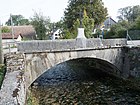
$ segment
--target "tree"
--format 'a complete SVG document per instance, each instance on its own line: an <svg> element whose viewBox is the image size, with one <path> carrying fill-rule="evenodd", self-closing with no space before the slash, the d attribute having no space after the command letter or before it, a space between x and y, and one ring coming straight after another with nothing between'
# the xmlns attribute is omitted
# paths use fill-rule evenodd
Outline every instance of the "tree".
<svg viewBox="0 0 140 105"><path fill-rule="evenodd" d="M21 15L11 15L7 22L6 21L6 25L10 26L11 24L11 18L13 23L14 26L25 25L29 25L30 23L28 19L26 19Z"/></svg>
<svg viewBox="0 0 140 105"><path fill-rule="evenodd" d="M136 28L140 30L140 16L138 17L137 18L135 22L136 24Z"/></svg>
<svg viewBox="0 0 140 105"><path fill-rule="evenodd" d="M133 39L139 39L139 31L138 31L140 28L140 6L138 5L136 6L130 6L119 9L119 11L120 15L118 16L119 22L115 25L112 26L110 30L107 34L106 36L105 34L105 38L109 38L116 37L122 38L126 37L127 31L128 30L130 34L131 31L130 37Z"/></svg>
<svg viewBox="0 0 140 105"><path fill-rule="evenodd" d="M69 26L67 27L70 28L72 27L74 22L78 19L80 20L80 11L83 12L85 10L87 12L87 16L90 18L94 18L95 22L95 24L99 24L103 22L106 18L107 14L107 10L104 6L102 0L94 0L94 2L90 2L90 0L85 0L87 1L81 0L69 0L69 4L67 9L66 7L66 10L64 12L64 19L65 23Z"/></svg>
<svg viewBox="0 0 140 105"><path fill-rule="evenodd" d="M87 15L84 15L82 23L83 23L83 26L85 30L85 35L87 38L91 38L92 37L92 33L94 25L94 19L93 18L89 18Z"/></svg>
<svg viewBox="0 0 140 105"><path fill-rule="evenodd" d="M85 18L84 20L87 21L85 20L89 20L86 22L90 22L88 21L92 19L94 20L94 23L90 25L93 25L95 22L95 25L97 25L103 22L106 18L107 14L107 10L104 6L102 0L94 0L94 2L89 2L92 0L85 0L87 1L81 0L69 0L69 4L64 13L64 23L66 26L65 28L71 32L73 34L75 34L75 28L74 24L79 20L80 20L80 10L83 13L84 11L85 10L87 15L86 18L84 17L83 16L83 15L82 13L82 17ZM89 25L91 24L87 23L85 23Z"/></svg>
<svg viewBox="0 0 140 105"><path fill-rule="evenodd" d="M92 37L92 33L94 25L94 19L93 18L89 18L86 13L86 11L84 11L84 13L82 21L82 25L85 31L85 35L87 38L91 38ZM77 34L77 30L80 25L80 21L78 18L77 20L74 24L74 32L75 30L73 37L74 38L76 38Z"/></svg>
<svg viewBox="0 0 140 105"><path fill-rule="evenodd" d="M132 7L131 6L127 6L129 7L122 8L121 7L118 11L120 15L116 18L120 19L118 20L121 21L125 20L130 21L131 19L132 11Z"/></svg>
<svg viewBox="0 0 140 105"><path fill-rule="evenodd" d="M60 29L63 30L65 26L64 23L63 19L62 19L54 24L56 29Z"/></svg>
<svg viewBox="0 0 140 105"><path fill-rule="evenodd" d="M12 31L6 26L4 26L3 28L2 26L1 32L4 33L8 33Z"/></svg>
<svg viewBox="0 0 140 105"><path fill-rule="evenodd" d="M18 25L29 25L30 23L28 19L22 19L18 21Z"/></svg>
<svg viewBox="0 0 140 105"><path fill-rule="evenodd" d="M125 20L129 22L134 22L136 18L140 15L140 6L138 5L134 6L130 6L122 8L121 7L118 11L120 15L118 17L119 21L121 21Z"/></svg>
<svg viewBox="0 0 140 105"><path fill-rule="evenodd" d="M123 20L125 21L118 22L118 23L111 26L110 31L105 34L104 37L105 38L125 38L127 33L127 30L131 27L129 23L130 22Z"/></svg>
<svg viewBox="0 0 140 105"><path fill-rule="evenodd" d="M50 20L48 17L42 16L44 15L40 13L36 13L35 11L33 18L31 18L31 23L35 29L38 39L43 40L47 38L46 34L47 36L47 33L51 32L50 31L50 25L51 27L50 23L51 25Z"/></svg>

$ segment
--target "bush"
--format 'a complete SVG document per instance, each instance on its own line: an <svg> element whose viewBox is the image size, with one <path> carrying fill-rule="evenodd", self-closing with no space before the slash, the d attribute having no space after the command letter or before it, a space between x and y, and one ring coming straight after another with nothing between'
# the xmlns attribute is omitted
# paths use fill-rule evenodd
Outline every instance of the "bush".
<svg viewBox="0 0 140 105"><path fill-rule="evenodd" d="M140 30L129 30L128 33L132 40L140 40Z"/></svg>
<svg viewBox="0 0 140 105"><path fill-rule="evenodd" d="M140 29L140 15L136 20L136 28L139 29Z"/></svg>
<svg viewBox="0 0 140 105"><path fill-rule="evenodd" d="M0 89L4 78L5 72L6 72L5 65L0 64Z"/></svg>

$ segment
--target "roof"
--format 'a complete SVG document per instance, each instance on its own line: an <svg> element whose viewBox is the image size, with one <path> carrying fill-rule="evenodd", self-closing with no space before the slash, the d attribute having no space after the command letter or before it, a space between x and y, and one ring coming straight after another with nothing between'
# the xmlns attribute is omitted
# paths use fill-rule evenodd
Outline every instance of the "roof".
<svg viewBox="0 0 140 105"><path fill-rule="evenodd" d="M59 29L58 29L53 33L55 34L59 34L63 32Z"/></svg>
<svg viewBox="0 0 140 105"><path fill-rule="evenodd" d="M35 39L36 35L35 31L33 27L34 26L29 25L27 26L13 26L13 32L15 40L16 39L16 37L17 39L20 34L23 38L24 37L32 39ZM11 33L2 33L2 38L5 39L12 39L13 38ZM11 29L11 26L6 26L10 29Z"/></svg>
<svg viewBox="0 0 140 105"><path fill-rule="evenodd" d="M2 39L12 39L13 37L11 33L2 33ZM17 39L19 35L17 33L15 36L14 34L14 39Z"/></svg>
<svg viewBox="0 0 140 105"><path fill-rule="evenodd" d="M110 17L109 17L104 21L104 25L107 26L105 27L110 26L117 23L117 22Z"/></svg>
<svg viewBox="0 0 140 105"><path fill-rule="evenodd" d="M95 29L100 28L100 29L104 28L105 29L109 29L113 24L117 24L117 22L110 17L107 17L105 21L101 24L96 26Z"/></svg>

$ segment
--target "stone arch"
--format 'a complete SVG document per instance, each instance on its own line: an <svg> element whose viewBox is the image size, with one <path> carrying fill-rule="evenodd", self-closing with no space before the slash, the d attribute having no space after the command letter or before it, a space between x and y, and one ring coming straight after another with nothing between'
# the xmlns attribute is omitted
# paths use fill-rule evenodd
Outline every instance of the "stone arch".
<svg viewBox="0 0 140 105"><path fill-rule="evenodd" d="M84 73L86 73L87 74L90 67L90 72L91 74L91 69L97 71L98 69L100 73L101 71L101 74L97 73L101 76L104 76L106 74L114 76L117 76L117 78L120 74L120 70L115 66L109 62L101 59L88 57L83 57L81 58L71 59L67 61L63 62L59 63L61 64L53 65L55 66L47 70L37 78L36 79L36 80L32 82L35 84L31 84L32 86L40 84L41 81L45 79L46 82L46 79L48 83L58 83L53 81L56 79L58 81L57 79L61 80L62 77L62 79L64 78L68 78L69 81L70 77L69 72L71 75L73 71L74 71L76 71L71 68L73 68L74 67L70 67L70 68L69 67L69 62L70 64L71 65L75 67L74 65L78 65L76 66L79 67L79 63L80 64L80 68L78 68L79 70L76 70L77 71L79 71L75 73L80 73L81 68L86 70L84 70L85 71ZM72 76L71 80L72 80L74 79L72 78L76 76ZM68 72L69 73L65 73L67 72L65 71L68 70ZM67 66L69 69L68 68L67 70L66 67ZM83 72L83 70L82 69L82 74ZM73 62L71 64L70 61L71 62ZM77 74L78 76L80 75L78 74ZM88 71L87 69L88 66ZM63 69L61 68L65 68L64 69ZM66 76L63 75L65 74ZM75 77L74 80L76 79ZM64 63L65 65L63 65ZM58 70L57 68L58 66ZM60 69L60 73L59 71Z"/></svg>
<svg viewBox="0 0 140 105"><path fill-rule="evenodd" d="M54 66L58 64L72 59L86 58L90 58L94 59L93 58L97 60L97 61L106 62L105 64L107 65L111 65L109 67L112 69L113 68L115 72L113 73L117 73L119 74L118 70L117 69L118 67L112 63L112 59L113 59L115 59L110 57L111 59L107 59L106 56L104 56L100 55L100 57L98 56L97 58L96 53L98 52L89 51L85 53L85 51L76 52L77 51L73 52L59 52L43 53L38 53L30 54L26 54L26 61L25 74L26 86L29 87L33 81L34 81L42 74L47 70ZM118 71L115 71L116 70Z"/></svg>

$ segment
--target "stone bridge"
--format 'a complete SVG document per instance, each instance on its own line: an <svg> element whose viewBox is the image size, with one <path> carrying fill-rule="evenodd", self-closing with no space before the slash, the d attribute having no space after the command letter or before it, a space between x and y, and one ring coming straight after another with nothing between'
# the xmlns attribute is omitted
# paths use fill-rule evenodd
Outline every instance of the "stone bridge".
<svg viewBox="0 0 140 105"><path fill-rule="evenodd" d="M63 40L46 41L42 41L36 40L38 41L32 41L22 42L18 44L18 51L24 53L25 65L25 79L27 88L41 75L45 72L52 67L56 65L70 60L84 58L84 59L89 58L91 58L96 61L96 64L94 65L96 68L100 68L104 70L108 70L106 72L114 74L116 74L119 76L123 76L125 72L125 67L124 69L125 61L124 53L125 54L123 46L127 45L126 44L126 39L101 39L103 40L96 38L98 39L87 39L77 38L79 39Z"/></svg>

